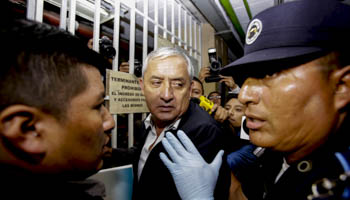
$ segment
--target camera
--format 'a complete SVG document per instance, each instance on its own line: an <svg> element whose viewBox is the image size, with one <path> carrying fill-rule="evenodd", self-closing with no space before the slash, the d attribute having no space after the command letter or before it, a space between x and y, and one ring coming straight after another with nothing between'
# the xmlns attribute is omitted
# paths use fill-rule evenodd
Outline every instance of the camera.
<svg viewBox="0 0 350 200"><path fill-rule="evenodd" d="M134 64L134 75L139 78L140 77L142 76L142 64L139 60L135 59Z"/></svg>
<svg viewBox="0 0 350 200"><path fill-rule="evenodd" d="M216 82L220 80L219 72L221 68L221 62L219 61L218 60L215 48L209 48L208 51L209 60L210 64L210 76L206 77L205 80L207 82Z"/></svg>
<svg viewBox="0 0 350 200"><path fill-rule="evenodd" d="M99 41L99 50L100 54L101 54L108 59L113 59L115 57L116 53L116 51L114 47L113 46L112 40L110 40L107 36L103 36Z"/></svg>

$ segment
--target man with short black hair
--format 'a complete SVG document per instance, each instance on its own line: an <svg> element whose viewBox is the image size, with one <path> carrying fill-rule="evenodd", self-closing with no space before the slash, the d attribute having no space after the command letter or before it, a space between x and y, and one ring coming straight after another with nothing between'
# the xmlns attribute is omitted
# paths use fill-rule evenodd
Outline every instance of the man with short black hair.
<svg viewBox="0 0 350 200"><path fill-rule="evenodd" d="M105 92L101 77L108 65L106 60L97 53L90 49L76 37L65 31L47 25L25 20L16 20L0 27L0 39L2 46L7 51L2 51L1 58L2 62L0 70L0 154L1 199L103 199L104 193L104 186L96 181L85 179L98 171L103 166L103 158L107 151L108 135L114 126L114 121L108 110L104 106L104 98Z"/></svg>

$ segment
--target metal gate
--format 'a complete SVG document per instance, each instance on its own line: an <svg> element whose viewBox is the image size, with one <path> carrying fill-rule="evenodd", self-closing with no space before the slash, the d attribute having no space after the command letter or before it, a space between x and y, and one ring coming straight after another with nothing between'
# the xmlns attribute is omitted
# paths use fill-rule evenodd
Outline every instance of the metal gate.
<svg viewBox="0 0 350 200"><path fill-rule="evenodd" d="M100 28L102 23L113 20L112 38L114 48L118 51L113 61L113 70L117 71L120 64L119 56L120 42L121 39L128 40L129 58L129 73L134 73L135 48L135 43L142 44L142 61L144 61L149 51L157 48L167 43L184 50L191 57L194 62L195 72L198 72L201 65L201 36L202 24L181 1L177 0L27 0L27 18L43 22L44 8L45 3L57 6L60 10L59 27L66 30L74 34L77 28L76 16L83 17L93 22L93 50L99 51ZM134 145L134 114L130 113L128 116L128 148ZM112 147L116 148L118 139L117 135L118 131L116 127L112 133ZM114 117L117 127L118 118L115 114ZM142 118L146 118L146 113L142 113ZM151 40L153 34L153 43Z"/></svg>

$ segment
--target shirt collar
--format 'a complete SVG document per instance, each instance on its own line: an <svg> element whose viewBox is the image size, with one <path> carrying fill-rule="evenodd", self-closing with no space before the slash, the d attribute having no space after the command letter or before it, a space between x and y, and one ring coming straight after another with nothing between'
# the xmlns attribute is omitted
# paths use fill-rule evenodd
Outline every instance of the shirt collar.
<svg viewBox="0 0 350 200"><path fill-rule="evenodd" d="M151 112L146 118L144 121L145 126L146 130L150 127L153 128L155 128L155 126L151 118L152 116ZM178 127L180 123L181 119L180 117L179 119L174 122L163 129L166 130L176 130Z"/></svg>

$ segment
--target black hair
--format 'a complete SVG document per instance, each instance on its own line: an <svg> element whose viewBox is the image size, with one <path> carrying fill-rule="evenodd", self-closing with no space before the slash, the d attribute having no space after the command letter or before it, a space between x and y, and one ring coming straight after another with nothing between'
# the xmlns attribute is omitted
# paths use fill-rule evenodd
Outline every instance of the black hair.
<svg viewBox="0 0 350 200"><path fill-rule="evenodd" d="M96 67L103 75L109 64L101 55L87 47L85 43L68 32L49 25L28 20L13 20L10 26L4 26L0 27L0 37L2 52L2 64L0 68L0 110L14 104L22 104L36 107L47 113L51 114L60 119L65 112L71 99L86 89L87 85L87 80L82 70L82 66L91 67Z"/></svg>
<svg viewBox="0 0 350 200"><path fill-rule="evenodd" d="M238 99L238 94L228 94L226 98L226 100L225 104L230 101L230 100L234 98L234 99Z"/></svg>
<svg viewBox="0 0 350 200"><path fill-rule="evenodd" d="M202 90L203 95L204 93L204 89L202 81L200 81L200 79L195 76L193 78L194 82L195 81L199 83L200 83Z"/></svg>
<svg viewBox="0 0 350 200"><path fill-rule="evenodd" d="M213 91L208 94L208 99L212 94L216 93L220 95L220 92L216 91Z"/></svg>

